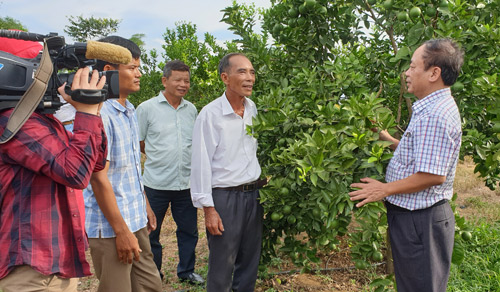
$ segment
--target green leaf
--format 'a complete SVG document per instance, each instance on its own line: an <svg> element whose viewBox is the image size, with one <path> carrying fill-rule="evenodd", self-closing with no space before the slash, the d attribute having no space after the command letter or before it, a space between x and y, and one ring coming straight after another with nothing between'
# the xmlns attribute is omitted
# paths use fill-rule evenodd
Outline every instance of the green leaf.
<svg viewBox="0 0 500 292"><path fill-rule="evenodd" d="M310 177L311 181L314 186L317 186L317 183L318 177L316 173L311 173Z"/></svg>
<svg viewBox="0 0 500 292"><path fill-rule="evenodd" d="M410 51L408 47L403 47L399 49L395 57L395 59L396 61L407 58L410 56Z"/></svg>
<svg viewBox="0 0 500 292"><path fill-rule="evenodd" d="M422 23L418 23L411 28L410 29L408 33L408 45L411 47L416 45L420 43L420 41L425 29L425 27Z"/></svg>
<svg viewBox="0 0 500 292"><path fill-rule="evenodd" d="M463 245L459 242L456 239L455 242L452 255L452 263L458 265L462 263L465 257L465 249Z"/></svg>

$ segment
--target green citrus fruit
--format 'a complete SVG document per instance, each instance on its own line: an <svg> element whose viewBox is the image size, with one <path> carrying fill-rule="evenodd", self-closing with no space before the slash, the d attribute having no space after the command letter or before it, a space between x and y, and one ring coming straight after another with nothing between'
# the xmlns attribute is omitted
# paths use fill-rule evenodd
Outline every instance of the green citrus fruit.
<svg viewBox="0 0 500 292"><path fill-rule="evenodd" d="M296 102L294 106L295 108L296 109L301 109L302 107L302 103L298 102L297 103Z"/></svg>
<svg viewBox="0 0 500 292"><path fill-rule="evenodd" d="M327 8L324 6L320 6L318 9L319 14L326 15L328 12Z"/></svg>
<svg viewBox="0 0 500 292"><path fill-rule="evenodd" d="M283 196L285 196L289 194L289 192L288 188L284 187L283 187L281 188L280 189L280 194Z"/></svg>
<svg viewBox="0 0 500 292"><path fill-rule="evenodd" d="M287 222L290 224L295 224L296 222L296 217L293 215L289 215L287 218Z"/></svg>
<svg viewBox="0 0 500 292"><path fill-rule="evenodd" d="M409 18L409 16L407 12L402 11L397 14L397 19L400 21L407 21Z"/></svg>
<svg viewBox="0 0 500 292"><path fill-rule="evenodd" d="M413 19L420 17L421 13L421 9L418 7L414 7L410 9L409 16Z"/></svg>
<svg viewBox="0 0 500 292"><path fill-rule="evenodd" d="M280 33L283 28L282 24L278 23L274 25L273 29L273 33L276 35Z"/></svg>
<svg viewBox="0 0 500 292"><path fill-rule="evenodd" d="M314 208L312 211L313 216L315 217L319 217L321 214L321 210L320 212L319 208Z"/></svg>
<svg viewBox="0 0 500 292"><path fill-rule="evenodd" d="M337 219L336 219L332 222L331 226L333 229L337 229L340 225L340 221Z"/></svg>
<svg viewBox="0 0 500 292"><path fill-rule="evenodd" d="M446 0L441 0L439 6L442 8L448 8L448 1Z"/></svg>
<svg viewBox="0 0 500 292"><path fill-rule="evenodd" d="M304 224L300 222L297 224L297 231L302 232L306 230L306 228Z"/></svg>
<svg viewBox="0 0 500 292"><path fill-rule="evenodd" d="M308 8L306 7L305 3L299 6L299 10L300 14L303 14L307 13Z"/></svg>
<svg viewBox="0 0 500 292"><path fill-rule="evenodd" d="M426 9L425 13L428 17L432 17L436 16L436 12L437 12L436 8L435 8L431 6L430 6Z"/></svg>
<svg viewBox="0 0 500 292"><path fill-rule="evenodd" d="M462 91L464 88L464 84L458 81L454 83L451 87L452 90L455 91Z"/></svg>
<svg viewBox="0 0 500 292"><path fill-rule="evenodd" d="M273 212L271 215L271 220L276 222L280 220L282 216L277 212Z"/></svg>
<svg viewBox="0 0 500 292"><path fill-rule="evenodd" d="M391 10L393 5L393 1L391 0L385 0L383 3L383 5L384 9L389 10Z"/></svg>
<svg viewBox="0 0 500 292"><path fill-rule="evenodd" d="M295 8L293 7L288 10L288 15L292 18L297 18L299 14L298 10Z"/></svg>
<svg viewBox="0 0 500 292"><path fill-rule="evenodd" d="M500 55L495 58L495 62L497 66L500 66Z"/></svg>
<svg viewBox="0 0 500 292"><path fill-rule="evenodd" d="M305 0L304 5L309 8L311 8L315 6L316 4L316 0Z"/></svg>
<svg viewBox="0 0 500 292"><path fill-rule="evenodd" d="M360 270L363 270L367 268L368 264L364 261L356 261L355 263L355 267Z"/></svg>
<svg viewBox="0 0 500 292"><path fill-rule="evenodd" d="M369 0L367 1L369 5L373 5L376 4L376 0Z"/></svg>
<svg viewBox="0 0 500 292"><path fill-rule="evenodd" d="M500 122L496 122L493 126L492 128L493 132L498 133L500 133Z"/></svg>
<svg viewBox="0 0 500 292"><path fill-rule="evenodd" d="M375 251L372 255L372 259L377 262L382 261L384 256L383 255L380 251Z"/></svg>
<svg viewBox="0 0 500 292"><path fill-rule="evenodd" d="M291 206L287 205L285 205L282 210L285 215L287 215L291 214L292 210Z"/></svg>
<svg viewBox="0 0 500 292"><path fill-rule="evenodd" d="M461 233L461 236L464 241L470 241L472 238L472 236L471 232L467 231L465 231Z"/></svg>
<svg viewBox="0 0 500 292"><path fill-rule="evenodd" d="M321 239L320 237L319 244L323 246L324 246L328 245L330 241L329 240L327 237L322 237Z"/></svg>
<svg viewBox="0 0 500 292"><path fill-rule="evenodd" d="M297 23L299 26L303 26L306 22L305 18L299 18L297 19Z"/></svg>

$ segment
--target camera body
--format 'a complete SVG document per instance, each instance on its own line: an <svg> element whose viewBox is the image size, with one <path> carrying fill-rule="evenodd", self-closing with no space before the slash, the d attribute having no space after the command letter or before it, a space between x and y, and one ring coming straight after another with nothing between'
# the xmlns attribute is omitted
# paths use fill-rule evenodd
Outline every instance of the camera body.
<svg viewBox="0 0 500 292"><path fill-rule="evenodd" d="M85 57L86 47L86 43L76 43L72 45L66 45L63 37L53 33L46 36L31 33L4 31L0 31L0 36L33 41L46 41L48 48L50 57L54 67L47 89L41 101L36 110L41 113L53 113L60 108L62 104L59 98L57 89L67 81L66 92L70 89L74 74L74 70L87 66L95 66L97 59L88 59ZM27 91L34 79L34 74L40 63L41 57L41 53L36 57L32 59L27 59L16 56L6 52L0 51L0 110L2 110L15 107L25 92ZM86 103L98 103L110 98L119 98L119 92L118 71L103 71L100 75L106 74L106 84L102 91L96 96L89 100L82 98L76 100Z"/></svg>

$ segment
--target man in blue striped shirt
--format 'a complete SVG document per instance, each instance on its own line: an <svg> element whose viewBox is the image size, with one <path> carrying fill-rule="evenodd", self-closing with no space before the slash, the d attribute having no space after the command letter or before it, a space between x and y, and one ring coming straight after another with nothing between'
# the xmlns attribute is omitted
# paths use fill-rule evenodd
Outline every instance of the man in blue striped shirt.
<svg viewBox="0 0 500 292"><path fill-rule="evenodd" d="M456 43L449 39L428 40L414 52L406 77L408 92L413 93L418 99L412 107L413 113L410 123L401 140L394 139L386 130L380 132L380 139L393 142L392 148L396 150L387 169L385 184L370 178L363 178L360 183L355 183L350 186L359 189L350 193L351 200L360 200L358 207L370 202L385 200L387 211L390 238L398 291L446 291L454 240L454 215L448 202L453 196L453 182L460 149L462 132L459 112L449 87L455 83L463 63L463 53Z"/></svg>

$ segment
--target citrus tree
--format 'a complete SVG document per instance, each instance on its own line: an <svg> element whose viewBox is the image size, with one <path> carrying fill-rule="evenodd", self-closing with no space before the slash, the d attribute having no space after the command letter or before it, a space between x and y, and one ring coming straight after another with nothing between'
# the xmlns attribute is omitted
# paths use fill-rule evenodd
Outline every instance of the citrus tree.
<svg viewBox="0 0 500 292"><path fill-rule="evenodd" d="M318 251L336 248L339 235L344 235L353 217L358 221L351 237L352 244L351 253L358 267L363 268L371 260L380 260L380 248L386 224L384 209L380 203L369 204L357 210L349 199L350 184L365 176L383 179L384 168L391 156L387 144L378 141L378 135L372 128L390 129L396 135L406 127L411 117L411 105L416 98L407 92L403 72L408 68L412 52L423 42L431 38L451 37L461 44L466 53L466 60L459 81L451 88L461 112L464 132L462 155L472 155L477 165L476 169L490 188L498 184L500 147L498 132L500 128L498 64L500 33L498 26L499 0L494 1L370 0L327 1L323 0L274 0L268 10L257 10L253 7L234 3L225 9L223 20L238 37L239 46L249 57L257 70L257 82L253 97L260 111L252 129L259 141L259 158L265 175L271 178L269 184L262 192L262 200L266 214L263 255L263 261L269 260L278 249L290 255L294 262L307 268L318 260ZM256 18L261 18L263 24L260 33L254 30ZM465 222L457 219L457 230L466 230ZM458 263L461 259L459 251L453 260Z"/></svg>
<svg viewBox="0 0 500 292"><path fill-rule="evenodd" d="M217 66L220 59L229 51L236 51L236 44L232 42L226 42L224 46L218 44L214 36L206 32L203 41L198 38L196 25L185 22L178 22L174 29L167 28L163 36L165 43L162 47L163 51L159 55L157 51L153 50L148 54L144 51L141 57L143 76L141 79L141 91L132 95L131 102L137 105L146 100L157 95L163 89L161 78L163 74L162 70L166 62L173 60L180 60L190 66L191 76L191 88L185 98L195 104L199 110L209 102L222 94L223 90L223 84L217 74Z"/></svg>

